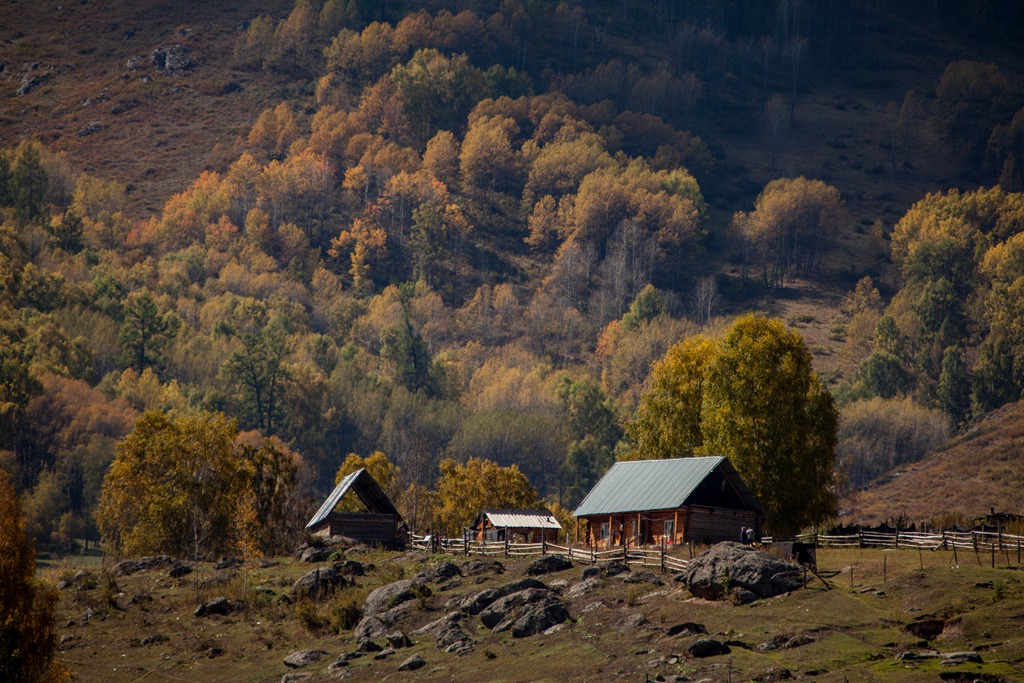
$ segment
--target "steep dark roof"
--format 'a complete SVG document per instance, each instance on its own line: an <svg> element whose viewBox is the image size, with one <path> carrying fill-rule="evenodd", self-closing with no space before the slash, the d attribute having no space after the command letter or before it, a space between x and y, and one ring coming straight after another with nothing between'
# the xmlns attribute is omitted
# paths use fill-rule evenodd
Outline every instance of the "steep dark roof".
<svg viewBox="0 0 1024 683"><path fill-rule="evenodd" d="M305 528L310 528L325 520L349 490L355 493L370 513L383 514L400 514L373 477L364 469L359 469L342 479L307 524Z"/></svg>
<svg viewBox="0 0 1024 683"><path fill-rule="evenodd" d="M687 503L739 509L747 509L762 512L762 508L726 457L701 457L659 460L625 461L615 463L589 493L573 514L578 517L583 516L670 509L677 508Z"/></svg>

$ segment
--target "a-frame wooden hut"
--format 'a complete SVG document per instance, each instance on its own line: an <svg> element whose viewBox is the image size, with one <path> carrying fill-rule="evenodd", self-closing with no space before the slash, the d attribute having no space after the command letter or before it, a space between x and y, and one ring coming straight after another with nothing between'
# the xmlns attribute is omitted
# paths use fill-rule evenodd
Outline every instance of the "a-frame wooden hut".
<svg viewBox="0 0 1024 683"><path fill-rule="evenodd" d="M763 509L725 456L658 460L626 461L616 463L593 488L573 514L577 519L577 538L585 543L603 548L654 544L713 543L727 540L740 542L742 528L754 529L756 537L760 535Z"/></svg>
<svg viewBox="0 0 1024 683"><path fill-rule="evenodd" d="M306 529L315 536L343 536L368 545L391 549L404 547L406 536L399 512L373 477L364 469L359 469L343 478L306 525ZM366 512L342 512L335 509L349 491L356 495L366 508Z"/></svg>

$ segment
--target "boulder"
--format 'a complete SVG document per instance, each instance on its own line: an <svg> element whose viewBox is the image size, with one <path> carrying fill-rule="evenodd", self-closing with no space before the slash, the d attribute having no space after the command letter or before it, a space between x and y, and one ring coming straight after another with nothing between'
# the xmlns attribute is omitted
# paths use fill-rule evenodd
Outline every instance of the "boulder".
<svg viewBox="0 0 1024 683"><path fill-rule="evenodd" d="M238 558L228 557L223 557L213 565L213 569L218 571L233 568L240 567L244 564L242 560Z"/></svg>
<svg viewBox="0 0 1024 683"><path fill-rule="evenodd" d="M625 617L614 624L612 628L617 631L626 632L631 632L636 631L645 626L649 625L649 621L643 613L636 613Z"/></svg>
<svg viewBox="0 0 1024 683"><path fill-rule="evenodd" d="M290 596L294 599L304 596L316 599L322 598L347 585L347 580L332 568L317 568L300 577L293 585L290 591Z"/></svg>
<svg viewBox="0 0 1024 683"><path fill-rule="evenodd" d="M707 633L706 627L701 624L693 622L685 622L672 626L667 629L666 634L671 637L703 634Z"/></svg>
<svg viewBox="0 0 1024 683"><path fill-rule="evenodd" d="M714 546L702 555L691 562L683 573L683 582L695 597L713 600L719 599L730 589L748 591L758 598L768 598L802 587L802 569L797 565L787 562L772 554L734 542L722 542Z"/></svg>
<svg viewBox="0 0 1024 683"><path fill-rule="evenodd" d="M510 615L527 605L553 599L557 600L554 593L547 589L535 588L530 588L501 597L479 613L480 619L484 626L490 629L494 629L500 624L508 620Z"/></svg>
<svg viewBox="0 0 1024 683"><path fill-rule="evenodd" d="M364 602L363 609L363 614L367 616L377 616L403 603L414 599L422 595L427 596L431 595L431 591L422 582L407 579L387 584L376 589L369 594Z"/></svg>
<svg viewBox="0 0 1024 683"><path fill-rule="evenodd" d="M558 555L547 555L532 562L527 569L527 574L531 576L535 576L553 573L562 571L573 568L573 563L565 557Z"/></svg>
<svg viewBox="0 0 1024 683"><path fill-rule="evenodd" d="M597 588L599 584L599 579L595 577L591 577L583 580L569 588L564 594L566 597L571 599L579 597L591 592Z"/></svg>
<svg viewBox="0 0 1024 683"><path fill-rule="evenodd" d="M731 653L729 647L720 641L710 638L703 638L694 642L688 649L690 655L697 658L701 658L724 655Z"/></svg>
<svg viewBox="0 0 1024 683"><path fill-rule="evenodd" d="M172 578L181 578L193 572L192 567L182 563L177 563L168 570L168 575Z"/></svg>
<svg viewBox="0 0 1024 683"><path fill-rule="evenodd" d="M390 647L395 650L410 647L412 646L412 642L408 635L402 631L398 631L386 635L385 637Z"/></svg>
<svg viewBox="0 0 1024 683"><path fill-rule="evenodd" d="M513 638L519 638L528 637L545 631L553 626L567 622L571 618L565 607L558 601L528 606L524 614L518 618L512 626L510 632Z"/></svg>
<svg viewBox="0 0 1024 683"><path fill-rule="evenodd" d="M399 671L413 671L422 668L427 663L418 655L413 655L403 662L398 668Z"/></svg>
<svg viewBox="0 0 1024 683"><path fill-rule="evenodd" d="M327 651L321 650L308 649L304 650L295 651L286 656L283 661L285 665L291 668L301 668L317 662L329 654Z"/></svg>
<svg viewBox="0 0 1024 683"><path fill-rule="evenodd" d="M645 582L657 585L663 585L663 583L656 573L645 570L636 570L621 579L626 583L643 583Z"/></svg>
<svg viewBox="0 0 1024 683"><path fill-rule="evenodd" d="M461 569L452 562L447 561L434 566L429 567L416 575L415 580L423 582L442 582L453 577L457 577L462 575Z"/></svg>
<svg viewBox="0 0 1024 683"><path fill-rule="evenodd" d="M129 560L125 560L115 565L113 570L116 575L121 576L126 576L140 572L166 568L174 564L174 560L170 556L164 555L158 555L156 556L148 556Z"/></svg>
<svg viewBox="0 0 1024 683"><path fill-rule="evenodd" d="M302 551L299 561L311 563L319 563L327 561L335 551L333 548L327 547L309 547Z"/></svg>
<svg viewBox="0 0 1024 683"><path fill-rule="evenodd" d="M184 44L169 44L155 49L150 55L151 62L155 68L168 74L175 74L193 68L195 64L192 47Z"/></svg>
<svg viewBox="0 0 1024 683"><path fill-rule="evenodd" d="M237 608L240 604L230 601L224 597L217 597L210 601L199 605L194 612L193 616L199 618L214 615L228 615Z"/></svg>
<svg viewBox="0 0 1024 683"><path fill-rule="evenodd" d="M517 592L531 588L547 590L547 586L536 579L527 577L500 587L470 594L464 597L453 599L447 607L456 608L473 615L478 614L498 599Z"/></svg>
<svg viewBox="0 0 1024 683"><path fill-rule="evenodd" d="M477 560L472 560L463 565L462 570L464 576L475 576L487 573L491 573L500 574L504 573L505 569L504 565L500 562L495 560L485 560L479 559Z"/></svg>
<svg viewBox="0 0 1024 683"><path fill-rule="evenodd" d="M353 560L344 560L340 562L336 562L333 566L335 572L348 576L364 576L367 570L367 566L360 562Z"/></svg>

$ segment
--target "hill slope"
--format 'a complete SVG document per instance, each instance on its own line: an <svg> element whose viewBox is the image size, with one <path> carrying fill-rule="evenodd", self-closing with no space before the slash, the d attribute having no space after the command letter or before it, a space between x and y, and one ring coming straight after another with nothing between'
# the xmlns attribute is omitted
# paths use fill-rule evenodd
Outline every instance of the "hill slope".
<svg viewBox="0 0 1024 683"><path fill-rule="evenodd" d="M850 515L850 521L875 524L899 515L912 522L928 519L943 513L958 513L969 519L988 513L992 507L997 511L1016 512L1024 509L1024 403L1015 403L1003 407L945 449L892 474L889 480L844 501L841 514Z"/></svg>

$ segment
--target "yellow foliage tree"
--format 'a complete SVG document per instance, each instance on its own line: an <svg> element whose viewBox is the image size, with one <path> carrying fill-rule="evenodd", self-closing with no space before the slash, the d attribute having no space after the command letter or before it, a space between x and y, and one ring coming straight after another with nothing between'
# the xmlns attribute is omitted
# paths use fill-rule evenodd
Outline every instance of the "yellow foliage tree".
<svg viewBox="0 0 1024 683"><path fill-rule="evenodd" d="M355 453L349 453L336 474L335 481L336 486L345 477L361 469L365 469L381 487L393 503L398 507L402 495L401 480L401 469L390 461L383 452L377 451L365 458ZM345 511L355 511L363 509L359 500L347 495L340 503L338 509Z"/></svg>
<svg viewBox="0 0 1024 683"><path fill-rule="evenodd" d="M54 610L57 598L55 591L35 579L35 549L25 534L20 501L7 473L0 469L0 680L16 683L67 681L69 675L54 658L57 643Z"/></svg>
<svg viewBox="0 0 1024 683"><path fill-rule="evenodd" d="M437 505L435 518L441 531L450 535L460 535L465 527L469 525L483 508L527 508L536 507L538 503L537 492L517 466L502 467L489 460L471 458L464 463L457 463L451 459L445 459L440 466L441 476L436 487Z"/></svg>

